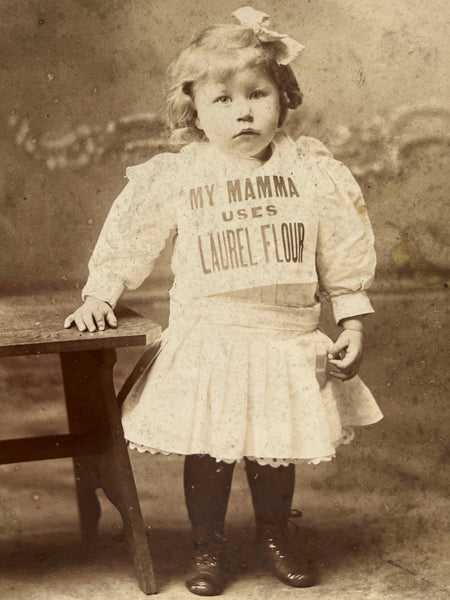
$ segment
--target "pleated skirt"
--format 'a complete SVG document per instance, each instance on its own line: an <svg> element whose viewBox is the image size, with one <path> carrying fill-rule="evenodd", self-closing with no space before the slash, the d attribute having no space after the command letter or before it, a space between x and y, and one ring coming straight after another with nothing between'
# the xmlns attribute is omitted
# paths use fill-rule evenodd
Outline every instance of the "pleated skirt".
<svg viewBox="0 0 450 600"><path fill-rule="evenodd" d="M313 463L330 460L341 443L348 443L352 437L353 427L375 423L383 416L372 394L358 376L344 383L327 375L327 352L334 343L318 329L320 306L295 308L248 302L233 298L199 298L187 306L172 303L169 326L163 334L160 351L156 359L135 384L123 406L123 424L125 436L132 447L142 451L182 454L206 454L227 462L239 460L245 456L273 466L302 461Z"/></svg>

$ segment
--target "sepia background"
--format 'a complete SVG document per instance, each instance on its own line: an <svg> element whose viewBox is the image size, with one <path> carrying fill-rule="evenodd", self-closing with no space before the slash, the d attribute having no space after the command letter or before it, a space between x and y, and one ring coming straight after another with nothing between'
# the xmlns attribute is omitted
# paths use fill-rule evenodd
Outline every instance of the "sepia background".
<svg viewBox="0 0 450 600"><path fill-rule="evenodd" d="M291 134L316 136L350 167L363 189L377 240L378 273L371 297L377 313L367 321L366 356L362 375L375 394L385 415L384 421L360 432L354 444L339 450L336 462L298 470L296 496L313 552L323 567L323 591L352 598L369 591L377 598L442 598L450 594L449 481L448 325L450 142L450 44L448 40L450 6L446 0L378 0L247 0L247 4L271 14L273 28L299 40L307 48L294 66L305 101L286 126ZM196 30L213 23L231 21L231 12L245 3L232 0L1 0L0 197L0 295L35 295L37 315L42 291L62 289L73 294L75 306L87 274L87 263L109 206L125 184L125 166L143 162L160 150L173 150L165 134L163 85L165 68ZM135 585L115 514L105 503L104 546L87 559L76 542L77 519L70 461L0 467L0 553L2 598L57 597L102 598L98 582L109 592L119 569L121 590L133 594ZM179 458L132 457L145 517L153 529L154 553L166 597L182 598L183 559L171 547L187 544L180 532L187 527L180 482L182 463ZM1 360L2 437L58 430L65 417L56 399L61 392L58 365L51 357ZM151 277L139 292L128 295L128 303L165 325L167 321L167 294L171 281L168 247L160 258ZM229 516L231 533L251 521L250 500L241 471L237 470ZM135 351L122 351L116 373L118 386L137 357ZM263 576L259 593L241 590L236 598L272 597ZM69 595L64 582L70 572L79 594ZM61 559L60 547L69 548L68 558ZM313 591L304 593L304 598L317 597ZM241 574L244 582L252 568Z"/></svg>

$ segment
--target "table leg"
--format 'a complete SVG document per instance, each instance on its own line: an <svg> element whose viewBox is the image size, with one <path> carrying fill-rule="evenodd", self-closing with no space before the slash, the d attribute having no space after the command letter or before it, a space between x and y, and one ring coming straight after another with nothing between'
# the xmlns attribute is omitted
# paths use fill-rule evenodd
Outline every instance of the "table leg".
<svg viewBox="0 0 450 600"><path fill-rule="evenodd" d="M134 563L141 589L148 594L156 593L155 579L145 529L125 440L124 441L120 412L116 399L112 373L116 358L115 350L97 350L91 351L60 353L70 433L90 432L99 439L98 452L84 456L78 456L74 458L77 493L82 534L85 539L90 539L97 532L100 513L100 507L95 492L96 488L101 487L107 496L120 512L133 556Z"/></svg>
<svg viewBox="0 0 450 600"><path fill-rule="evenodd" d="M95 539L98 533L98 529L101 513L101 509L99 500L95 490L100 486L97 470L88 457L74 457L73 461L79 517L80 523L81 534L83 541L88 544Z"/></svg>

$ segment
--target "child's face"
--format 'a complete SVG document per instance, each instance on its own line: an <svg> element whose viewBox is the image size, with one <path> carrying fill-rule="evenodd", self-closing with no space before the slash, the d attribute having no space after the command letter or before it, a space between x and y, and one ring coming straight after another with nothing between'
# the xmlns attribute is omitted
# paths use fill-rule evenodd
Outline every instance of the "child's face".
<svg viewBox="0 0 450 600"><path fill-rule="evenodd" d="M238 158L255 158L266 161L270 155L269 146L278 128L280 110L279 89L261 64L235 72L223 81L208 80L194 85L194 100L197 113L196 126L203 131L210 142L214 144L226 154Z"/></svg>

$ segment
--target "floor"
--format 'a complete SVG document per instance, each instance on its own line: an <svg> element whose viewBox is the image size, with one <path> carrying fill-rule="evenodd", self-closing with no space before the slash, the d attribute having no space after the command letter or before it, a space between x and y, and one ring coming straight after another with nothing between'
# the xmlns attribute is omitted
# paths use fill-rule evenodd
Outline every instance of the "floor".
<svg viewBox="0 0 450 600"><path fill-rule="evenodd" d="M293 538L318 568L319 584L311 589L297 590L283 585L261 569L253 551L251 505L242 465L236 468L228 516L229 582L223 597L233 600L262 599L431 600L450 599L450 442L450 405L448 401L448 359L445 354L446 292L440 290L413 295L375 294L374 302L381 316L368 323L364 378L378 398L386 419L358 432L355 442L338 450L338 458L331 463L298 468L294 506L304 513L290 525ZM122 599L137 600L145 597L138 588L117 512L100 493L103 515L98 543L88 548L80 544L71 460L60 460L0 466L0 599L11 600ZM184 587L189 549L189 534L181 487L182 458L141 455L133 452L131 456L162 600L194 598ZM58 398L62 394L57 357L43 356L0 361L0 392L3 410L0 426L0 437L56 433L65 421L64 411ZM119 383L137 356L135 349L120 352L116 375Z"/></svg>

